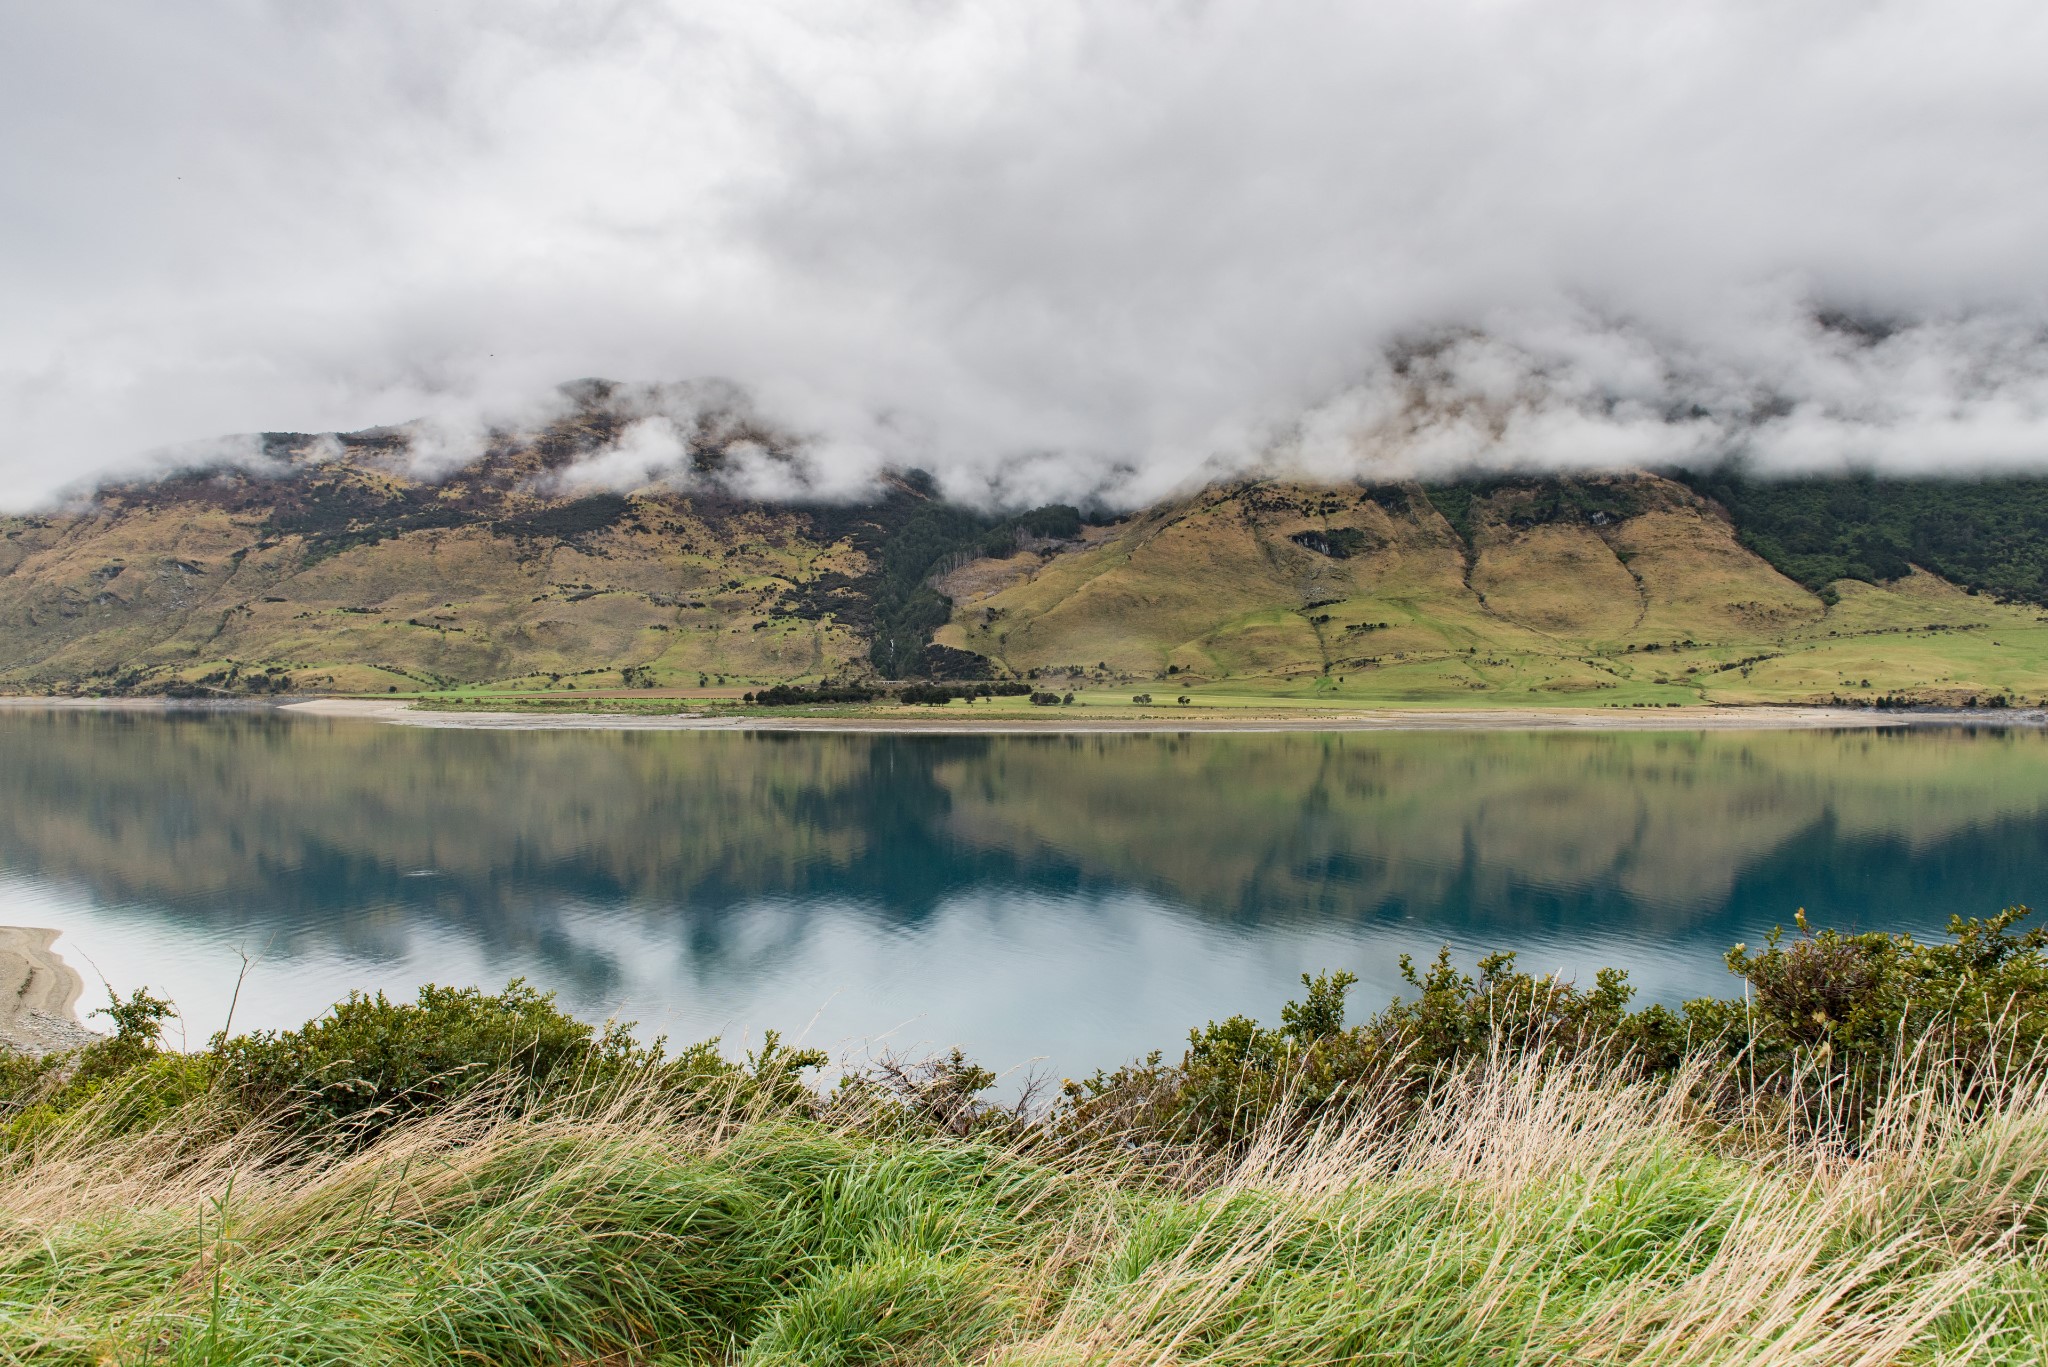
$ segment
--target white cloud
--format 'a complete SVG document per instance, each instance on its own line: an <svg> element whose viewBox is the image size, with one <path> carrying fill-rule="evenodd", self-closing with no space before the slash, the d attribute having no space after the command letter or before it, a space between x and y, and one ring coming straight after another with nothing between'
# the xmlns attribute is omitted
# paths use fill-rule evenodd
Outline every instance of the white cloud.
<svg viewBox="0 0 2048 1367"><path fill-rule="evenodd" d="M178 6L72 0L0 15L0 497L19 505L168 445L237 431L345 429L426 417L451 460L495 423L546 411L557 382L584 374L647 382L729 377L782 429L806 436L811 490L855 489L885 462L928 467L955 493L1028 501L1100 490L1137 498L1259 461L1290 460L1327 474L1467 462L1549 466L1670 459L1731 445L1783 466L2048 467L2048 181L2036 169L2048 112L2048 10L2011 0L1962 7L1859 0L1674 7L1596 0L1450 0L1434 5L1044 0L486 2L315 7L237 0ZM1905 325L1875 341L1815 326L1816 307ZM743 464L763 492L797 478L784 459ZM1389 360L1420 338L1435 345L1421 379Z"/></svg>
<svg viewBox="0 0 2048 1367"><path fill-rule="evenodd" d="M658 416L637 419L626 426L612 445L564 470L559 479L566 492L583 492L606 489L630 492L671 481L687 464L687 444L672 418Z"/></svg>

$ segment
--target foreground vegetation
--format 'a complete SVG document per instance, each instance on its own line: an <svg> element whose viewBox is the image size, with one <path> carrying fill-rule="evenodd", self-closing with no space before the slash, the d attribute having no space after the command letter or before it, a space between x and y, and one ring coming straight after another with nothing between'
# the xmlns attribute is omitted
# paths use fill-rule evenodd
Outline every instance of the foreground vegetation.
<svg viewBox="0 0 2048 1367"><path fill-rule="evenodd" d="M886 1059L824 1089L804 1081L825 1059L776 1041L735 1062L707 1043L675 1053L569 1020L519 983L498 995L429 987L414 1004L357 996L302 1030L219 1039L195 1056L158 1051L166 1005L143 992L110 1007L115 1036L68 1061L8 1060L0 1204L16 1235L0 1260L0 1355L19 1362L1267 1363L1572 1361L1771 1362L2024 1361L2048 1350L2048 1094L2038 1054L2048 1022L2048 944L2013 913L1956 927L1951 944L1806 932L1729 956L1749 985L1745 1000L1631 1011L1617 975L1581 991L1489 959L1472 978L1445 962L1411 971L1415 996L1356 1026L1344 1022L1345 974L1316 977L1273 1029L1238 1018L1195 1031L1185 1055L1067 1084L1051 1109L985 1100L994 1078L958 1054L913 1065Z"/></svg>

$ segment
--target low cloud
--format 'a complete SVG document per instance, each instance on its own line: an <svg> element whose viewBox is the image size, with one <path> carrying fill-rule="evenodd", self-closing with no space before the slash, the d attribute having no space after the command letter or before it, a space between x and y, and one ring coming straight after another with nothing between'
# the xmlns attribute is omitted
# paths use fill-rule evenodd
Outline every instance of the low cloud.
<svg viewBox="0 0 2048 1367"><path fill-rule="evenodd" d="M1409 478L1458 469L1551 471L1699 465L1734 459L1763 474L1837 473L1859 468L1955 474L2048 469L2048 335L2030 319L2005 313L1899 324L1818 313L1802 301L1788 304L1721 339L1655 335L1637 327L1553 313L1496 320L1496 329L1431 339L1381 358L1365 380L1310 410L1269 445L1273 464L1325 476Z"/></svg>
<svg viewBox="0 0 2048 1367"><path fill-rule="evenodd" d="M2048 470L2048 183L2036 170L2048 109L2048 12L2027 3L1645 6L1614 0L1460 0L1425 6L878 0L825 7L754 0L227 6L194 8L79 0L0 18L0 293L0 502L19 507L222 433L416 424L413 457L428 474L473 457L498 429L561 413L561 381L589 374L633 382L649 408L560 480L581 489L704 478L691 455L713 389L748 409L764 436L732 435L725 480L759 495L843 496L892 465L928 468L956 496L1014 504L1092 497L1130 503L1238 470L1391 478L1465 468L1568 469L1741 457L1766 470Z"/></svg>

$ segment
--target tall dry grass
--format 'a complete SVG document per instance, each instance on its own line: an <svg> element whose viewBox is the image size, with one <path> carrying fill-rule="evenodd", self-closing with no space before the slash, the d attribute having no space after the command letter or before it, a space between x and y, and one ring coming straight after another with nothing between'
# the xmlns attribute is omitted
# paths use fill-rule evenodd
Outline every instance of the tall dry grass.
<svg viewBox="0 0 2048 1367"><path fill-rule="evenodd" d="M708 1108L628 1084L520 1115L484 1095L397 1126L360 1151L311 1151L255 1126L209 1134L205 1098L146 1132L101 1140L87 1124L42 1136L0 1163L0 1207L9 1235L0 1271L0 1360L15 1362L999 1364L1648 1363L1874 1364L2048 1359L2048 1091L2037 1072L1965 1089L1936 1062L1905 1068L1853 1145L1820 1129L1706 1114L1708 1063L1651 1083L1607 1067L1497 1056L1445 1075L1422 1103L1364 1100L1340 1122L1305 1134L1270 1128L1226 1162L1171 1167L1102 1147L912 1134L854 1113L829 1124L739 1105Z"/></svg>

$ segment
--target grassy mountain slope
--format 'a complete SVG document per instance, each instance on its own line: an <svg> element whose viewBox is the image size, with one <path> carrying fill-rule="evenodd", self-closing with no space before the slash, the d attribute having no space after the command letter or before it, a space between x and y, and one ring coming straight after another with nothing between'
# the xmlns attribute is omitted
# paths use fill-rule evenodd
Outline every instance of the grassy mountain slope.
<svg viewBox="0 0 2048 1367"><path fill-rule="evenodd" d="M482 458L436 481L406 473L402 438L379 432L325 440L280 433L265 439L273 465L203 470L145 484L108 487L74 510L0 522L0 680L14 686L92 686L120 692L192 683L215 689L265 691L264 678L288 673L296 687L383 691L489 680L553 681L579 674L646 683L694 683L700 674L775 678L840 671L864 656L878 552L929 497L906 484L865 507L784 507L721 495L713 482L694 492L585 493L565 484L564 467L616 436L618 420L594 406L533 437L503 439ZM723 451L707 444L697 462L714 473Z"/></svg>
<svg viewBox="0 0 2048 1367"><path fill-rule="evenodd" d="M104 692L427 691L452 688L683 687L862 674L1009 672L1113 691L1165 680L1200 703L1263 700L1648 704L1899 696L1935 702L2048 697L2048 635L2036 607L2035 481L1943 487L1851 480L1762 485L1732 478L1628 476L1365 488L1260 480L1223 485L1095 527L1065 507L1002 518L947 504L913 471L863 505L769 503L724 493L728 453L745 442L749 459L783 459L775 437L731 416L706 420L690 447L691 482L624 493L578 487L577 461L614 445L626 419L606 385L576 388L570 415L535 433L499 434L478 460L428 479L417 472L406 431L265 436L261 460L107 488L61 513L0 520L0 688ZM1917 547L1969 589L1903 556Z"/></svg>
<svg viewBox="0 0 2048 1367"><path fill-rule="evenodd" d="M789 674L827 670L860 653L859 639L834 622L793 620L784 605L793 591L860 559L844 545L821 545L795 519L751 512L710 521L688 504L635 501L620 524L565 538L529 538L488 528L420 529L320 558L295 536L268 542L265 530L218 509L110 509L81 522L26 530L23 562L7 580L8 676L21 682L217 673L235 661L276 664L316 686L355 689L641 666L671 676L702 671Z"/></svg>
<svg viewBox="0 0 2048 1367"><path fill-rule="evenodd" d="M1084 659L1095 646L1100 659L1138 673L1174 666L1202 677L1369 668L1399 658L1445 652L1576 654L1669 638L1669 633L1753 637L1760 628L1819 620L1822 604L1735 543L1732 530L1704 501L1665 481L1642 477L1602 482L1633 515L1581 520L1536 505L1540 491L1508 490L1469 506L1469 542L1421 489L1369 491L1264 483L1206 492L1192 501L1142 515L1088 553L1064 558L1000 592L962 603L960 640L1026 669Z"/></svg>
<svg viewBox="0 0 2048 1367"><path fill-rule="evenodd" d="M957 610L940 641L992 655L1013 670L1094 680L1179 679L1178 687L1295 693L1330 699L1444 701L1478 697L1595 703L1802 700L1906 694L1929 701L2048 696L2048 635L2037 607L1973 594L1909 565L1893 582L1835 581L1816 594L1747 547L1725 508L1675 480L1638 475L1573 481L1503 482L1478 490L1324 488L1266 481L1216 489L1138 515L1069 552L967 566L947 579Z"/></svg>

